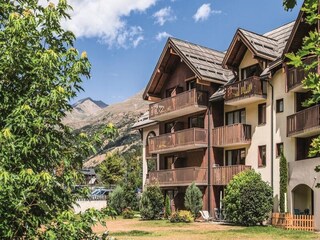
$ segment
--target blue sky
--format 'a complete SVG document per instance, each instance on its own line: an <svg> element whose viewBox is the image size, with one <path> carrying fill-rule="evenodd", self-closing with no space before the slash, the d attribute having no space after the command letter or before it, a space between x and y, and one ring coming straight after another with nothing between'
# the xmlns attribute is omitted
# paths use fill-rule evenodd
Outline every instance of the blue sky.
<svg viewBox="0 0 320 240"><path fill-rule="evenodd" d="M237 28L241 27L262 34L284 24L295 20L302 2L298 0L298 6L291 12L284 11L281 0L169 0L68 0L74 6L73 21L65 23L66 27L74 31L78 37L76 47L81 51L86 51L92 64L91 79L84 81L83 86L85 92L81 92L74 101L87 97L103 101L108 104L118 102L126 99L144 88L147 84L165 43L167 38L156 39L158 34L165 36L169 34L175 37L222 51L227 49Z"/></svg>

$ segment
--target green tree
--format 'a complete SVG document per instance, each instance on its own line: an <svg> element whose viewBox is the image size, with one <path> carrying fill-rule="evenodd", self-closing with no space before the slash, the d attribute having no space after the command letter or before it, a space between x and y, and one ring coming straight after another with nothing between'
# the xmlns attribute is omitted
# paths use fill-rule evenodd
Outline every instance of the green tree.
<svg viewBox="0 0 320 240"><path fill-rule="evenodd" d="M273 206L272 188L265 182L261 179L261 175L257 173L252 170L248 171L245 171L238 174L231 180L227 187L225 192L225 196L223 200L226 215L228 220L234 223L247 226L254 225L261 223L268 218Z"/></svg>
<svg viewBox="0 0 320 240"><path fill-rule="evenodd" d="M118 215L122 213L123 209L126 207L125 194L124 190L119 184L110 195L109 199L109 203L108 205L117 212Z"/></svg>
<svg viewBox="0 0 320 240"><path fill-rule="evenodd" d="M108 154L106 155L106 159L100 164L97 171L100 178L103 183L107 185L115 185L120 183L123 182L125 173L125 159L119 153L115 153L113 154Z"/></svg>
<svg viewBox="0 0 320 240"><path fill-rule="evenodd" d="M305 0L301 10L305 12L305 16L304 21L311 25L315 26L315 30L309 32L307 36L304 37L301 48L295 53L290 53L285 56L290 60L289 64L297 68L303 68L306 74L306 76L302 83L303 83L304 87L312 92L312 97L303 103L306 106L310 106L316 104L320 102L320 82L319 69L318 65L320 58L320 35L319 31L320 25L320 21L319 0ZM309 153L310 156L314 156L320 153L320 136L313 139ZM296 4L296 0L283 0L283 4L286 10L294 8ZM314 56L314 61L307 63L303 62L304 58ZM320 172L320 164L315 169L316 172ZM315 186L320 188L320 182ZM318 69L318 71L313 71L314 69Z"/></svg>
<svg viewBox="0 0 320 240"><path fill-rule="evenodd" d="M162 193L158 185L151 185L146 188L146 189L142 194L140 205L140 212L142 219L150 220L159 219L161 216L161 212L163 211L164 203L164 198Z"/></svg>
<svg viewBox="0 0 320 240"><path fill-rule="evenodd" d="M166 195L165 202L165 218L169 218L171 215L171 208L170 199L168 195Z"/></svg>
<svg viewBox="0 0 320 240"><path fill-rule="evenodd" d="M280 161L280 212L283 213L285 212L285 194L287 193L288 175L288 170L287 161L283 153L284 152L281 152Z"/></svg>
<svg viewBox="0 0 320 240"><path fill-rule="evenodd" d="M196 186L194 182L187 188L185 195L184 202L186 208L191 211L192 214L195 219L202 208L203 204L202 199L202 193L200 189Z"/></svg>
<svg viewBox="0 0 320 240"><path fill-rule="evenodd" d="M50 3L44 7L39 5L37 0L0 1L0 56L1 60L0 69L0 217L0 239L61 239L62 231L70 231L69 239L95 239L90 226L99 217L96 212L90 211L77 219L81 221L74 221L75 217L70 210L75 200L75 196L71 194L72 188L79 177L77 170L82 168L82 161L87 156L93 153L95 144L102 143L98 134L91 136L82 133L76 134L69 128L62 124L61 120L72 107L69 103L81 88L82 78L89 78L90 64L85 51L80 55L73 45L75 38L74 34L63 29L60 24L60 20L69 18L67 12L71 8L65 0L60 0L57 5ZM102 131L107 135L112 135L114 129L111 125ZM77 237L73 234L76 228L79 233Z"/></svg>

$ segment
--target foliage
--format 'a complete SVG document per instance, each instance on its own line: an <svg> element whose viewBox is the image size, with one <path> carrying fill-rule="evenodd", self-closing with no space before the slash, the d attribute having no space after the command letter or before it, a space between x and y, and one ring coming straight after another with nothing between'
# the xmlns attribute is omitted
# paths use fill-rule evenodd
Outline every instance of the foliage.
<svg viewBox="0 0 320 240"><path fill-rule="evenodd" d="M320 19L320 15L318 13L319 4L318 0L305 0L303 6L301 10L305 12L304 21L311 25L315 26L315 30L309 32L307 36L304 37L301 48L295 53L289 53L285 56L290 60L289 64L297 68L303 68L307 76L305 78L302 82L305 88L312 92L312 97L303 103L305 106L309 106L320 103L320 77L318 73L313 70L318 68L318 63L320 55L320 33L316 27ZM315 156L320 153L320 135L319 137L314 138L311 144L311 148L309 151L309 156ZM284 7L292 9L295 5L296 0L284 0ZM303 60L311 56L315 57L312 63L304 63ZM315 168L315 172L320 172L320 165ZM316 187L320 187L320 183L317 183Z"/></svg>
<svg viewBox="0 0 320 240"><path fill-rule="evenodd" d="M272 209L273 204L272 189L268 184L261 179L261 175L253 171L255 170L248 170L250 171L245 171L238 174L231 180L226 189L225 193L225 197L223 200L226 215L228 220L232 222L237 224L249 226L256 225L257 223L261 223L268 218L269 214Z"/></svg>
<svg viewBox="0 0 320 240"><path fill-rule="evenodd" d="M118 215L121 213L126 206L126 203L124 197L125 193L122 187L121 186L117 186L111 194L110 193L108 204L111 208L115 210Z"/></svg>
<svg viewBox="0 0 320 240"><path fill-rule="evenodd" d="M128 207L129 208L125 208L122 213L123 218L126 219L133 219L134 215L134 213L132 209Z"/></svg>
<svg viewBox="0 0 320 240"><path fill-rule="evenodd" d="M193 222L194 217L192 213L190 211L180 210L181 211L176 211L172 213L169 219L171 223L178 223L182 222L187 223Z"/></svg>
<svg viewBox="0 0 320 240"><path fill-rule="evenodd" d="M283 0L283 6L284 6L286 10L288 10L292 9L296 6L297 2L296 0Z"/></svg>
<svg viewBox="0 0 320 240"><path fill-rule="evenodd" d="M123 182L125 173L125 161L124 157L121 156L120 153L115 153L113 154L108 154L106 155L106 159L100 164L97 170L97 172L103 184L108 185L115 185L120 183Z"/></svg>
<svg viewBox="0 0 320 240"><path fill-rule="evenodd" d="M105 216L108 216L112 218L112 219L116 219L117 213L112 207L108 206L106 207L101 209L101 213Z"/></svg>
<svg viewBox="0 0 320 240"><path fill-rule="evenodd" d="M100 133L89 136L83 133L76 134L69 128L62 124L62 119L72 108L69 102L81 89L82 79L90 77L90 65L86 53L79 54L73 46L75 39L74 34L63 29L60 24L61 20L70 18L67 13L70 7L65 0L60 0L57 5L51 3L44 7L39 5L37 0L0 1L0 56L1 60L0 69L0 214L1 218L0 229L0 235L2 239L32 239L45 238L51 232L57 235L64 235L69 226L79 231L83 239L88 238L94 238L88 226L95 218L90 219L90 214L84 215L84 222L75 221L66 226L62 226L63 221L75 218L69 210L75 201L75 196L71 194L72 188L79 178L78 169L81 169L83 159L95 152L95 146L101 143L101 133L109 137L115 132L111 124ZM40 227L48 230L43 232L38 231Z"/></svg>
<svg viewBox="0 0 320 240"><path fill-rule="evenodd" d="M285 194L287 193L288 175L288 170L287 161L282 151L280 158L280 212L283 213L285 212Z"/></svg>
<svg viewBox="0 0 320 240"><path fill-rule="evenodd" d="M165 218L169 218L170 215L171 217L171 208L170 199L168 195L166 195L165 202Z"/></svg>
<svg viewBox="0 0 320 240"><path fill-rule="evenodd" d="M191 211L192 214L195 219L202 208L202 203L203 205L202 198L202 193L200 189L196 186L194 182L187 188L185 195L184 202L186 208Z"/></svg>
<svg viewBox="0 0 320 240"><path fill-rule="evenodd" d="M142 194L142 195L140 203L140 212L142 219L150 220L159 219L161 218L161 212L163 211L164 203L164 198L162 193L158 185L149 185Z"/></svg>

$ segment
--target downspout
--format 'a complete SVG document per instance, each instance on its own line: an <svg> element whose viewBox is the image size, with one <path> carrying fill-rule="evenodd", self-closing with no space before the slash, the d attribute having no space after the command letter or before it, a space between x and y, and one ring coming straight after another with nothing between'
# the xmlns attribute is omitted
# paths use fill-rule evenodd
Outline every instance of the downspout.
<svg viewBox="0 0 320 240"><path fill-rule="evenodd" d="M211 136L210 123L211 107L211 103L209 99L209 101L207 114L208 120L208 145L207 149L208 153L208 180L207 184L208 194L208 212L211 213Z"/></svg>
<svg viewBox="0 0 320 240"><path fill-rule="evenodd" d="M274 163L273 161L274 155L273 157L274 147L274 136L273 138L274 133L273 128L274 130L273 124L274 126L274 121L273 117L274 111L274 88L270 81L271 79L269 75L267 81L269 85L271 88L272 95L271 96L271 186L273 191L274 189L274 180L273 167Z"/></svg>

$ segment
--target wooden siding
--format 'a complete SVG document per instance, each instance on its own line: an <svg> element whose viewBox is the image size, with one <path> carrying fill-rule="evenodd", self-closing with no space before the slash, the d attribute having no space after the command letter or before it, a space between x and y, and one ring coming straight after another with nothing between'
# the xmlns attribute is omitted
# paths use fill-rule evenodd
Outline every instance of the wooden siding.
<svg viewBox="0 0 320 240"><path fill-rule="evenodd" d="M191 89L193 90L186 91L175 96L167 98L164 99L159 102L155 103L149 105L149 109L150 119L152 119L161 115L183 109L192 106L207 106L208 100L208 96L206 92L195 91L197 90L195 89Z"/></svg>
<svg viewBox="0 0 320 240"><path fill-rule="evenodd" d="M243 171L251 169L251 167L250 166L242 165L233 165L229 166L224 166L214 167L212 172L212 178L213 176L212 183L214 185L227 185L234 176L235 175Z"/></svg>
<svg viewBox="0 0 320 240"><path fill-rule="evenodd" d="M287 117L287 136L289 137L295 134L296 134L317 128L320 126L320 110L319 105L315 105L317 106L314 106L298 112L294 114Z"/></svg>
<svg viewBox="0 0 320 240"><path fill-rule="evenodd" d="M207 183L207 168L191 167L187 168L181 168L164 170L154 171L149 172L148 183L151 184L158 184L161 186L170 186L185 185L189 185L193 182L194 182L199 185L206 185Z"/></svg>
<svg viewBox="0 0 320 240"><path fill-rule="evenodd" d="M199 147L202 147L207 144L207 131L206 129L198 128L188 128L190 129L186 129L172 133L164 134L159 136L153 137L149 139L149 152L151 153L155 153L164 150L172 149L185 146L186 147L193 145L199 145Z"/></svg>
<svg viewBox="0 0 320 240"><path fill-rule="evenodd" d="M238 99L243 98L247 98L253 96L260 96L264 98L265 98L267 94L266 91L263 91L263 86L262 81L259 77L255 76L253 76L241 81L238 81L226 86L225 89L225 101L235 100Z"/></svg>
<svg viewBox="0 0 320 240"><path fill-rule="evenodd" d="M213 135L212 133L213 141L213 146L220 147L231 145L239 144L239 145L243 144L247 144L251 143L251 125L243 124L239 123L237 124L230 125L214 128L213 131Z"/></svg>

